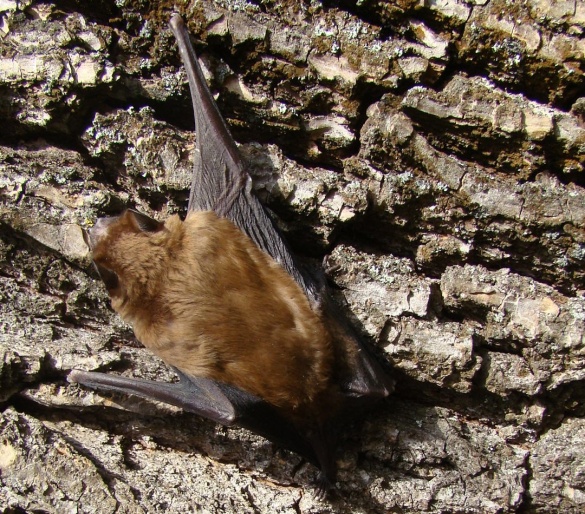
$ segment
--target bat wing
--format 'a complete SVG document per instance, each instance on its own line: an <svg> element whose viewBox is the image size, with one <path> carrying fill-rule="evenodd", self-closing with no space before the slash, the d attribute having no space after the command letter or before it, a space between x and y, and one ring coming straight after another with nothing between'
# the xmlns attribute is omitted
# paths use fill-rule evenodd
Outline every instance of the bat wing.
<svg viewBox="0 0 585 514"><path fill-rule="evenodd" d="M245 168L236 145L225 123L209 90L190 40L188 31L182 19L177 13L171 17L170 25L178 44L189 82L194 112L197 137L193 179L188 210L213 210L220 216L228 218L254 241L258 247L267 253L281 265L301 287L313 305L327 311L328 321L335 326L334 331L340 333L341 345L351 346L348 357L350 372L346 375L343 386L351 398L369 397L373 399L387 396L391 389L388 379L375 361L353 328L346 323L338 309L327 296L320 282L299 268L290 250L252 190L252 181Z"/></svg>
<svg viewBox="0 0 585 514"><path fill-rule="evenodd" d="M318 467L320 465L313 449L283 417L271 406L261 399L236 387L200 377L189 376L174 368L180 382L168 383L111 375L105 373L74 370L68 375L68 380L98 390L124 394L131 394L151 400L155 400L179 407L188 412L196 414L225 426L237 426L245 428L274 442L280 446L295 452L304 457Z"/></svg>
<svg viewBox="0 0 585 514"><path fill-rule="evenodd" d="M252 181L245 168L236 145L210 92L189 38L189 34L183 20L177 13L171 17L170 26L176 38L189 83L195 118L195 128L197 136L193 178L189 201L188 210L209 210L229 219L253 240L257 246L270 255L284 268L303 289L311 300L318 301L318 286L311 278L301 273L291 252L252 190Z"/></svg>

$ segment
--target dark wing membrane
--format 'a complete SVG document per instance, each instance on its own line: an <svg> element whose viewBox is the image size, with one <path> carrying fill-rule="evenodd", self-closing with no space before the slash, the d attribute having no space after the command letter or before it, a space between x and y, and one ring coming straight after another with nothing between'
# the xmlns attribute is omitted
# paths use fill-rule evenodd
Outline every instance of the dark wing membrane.
<svg viewBox="0 0 585 514"><path fill-rule="evenodd" d="M229 207L248 179L240 155L210 92L190 41L188 32L182 19L177 13L171 17L170 25L176 38L184 66L188 77L194 112L197 142L193 179L188 210L214 210L220 205L229 212Z"/></svg>
<svg viewBox="0 0 585 514"><path fill-rule="evenodd" d="M289 422L284 419L273 407L261 399L236 387L200 377L188 376L175 367L174 369L180 380L176 383L165 383L141 379L110 375L105 373L74 370L69 374L68 381L82 384L87 387L115 393L130 394L151 400L162 401L226 426L237 426L246 428L284 447L301 455L318 467L318 461L312 448L300 435Z"/></svg>
<svg viewBox="0 0 585 514"><path fill-rule="evenodd" d="M233 405L214 381L203 378L190 380L183 374L179 372L180 382L176 383L166 383L106 374L99 372L89 372L77 370L72 370L68 377L68 382L79 383L90 388L125 394L129 394L174 405L188 411L227 426L233 425L237 420L237 412Z"/></svg>
<svg viewBox="0 0 585 514"><path fill-rule="evenodd" d="M179 14L173 14L170 24L177 41L189 81L195 119L195 128L197 136L194 172L188 210L212 210L220 216L228 218L252 239L258 247L273 257L293 278L303 289L311 300L315 302L319 300L318 288L313 279L300 272L288 247L280 235L252 190L252 181L245 169L237 148L209 90L190 41L188 32Z"/></svg>

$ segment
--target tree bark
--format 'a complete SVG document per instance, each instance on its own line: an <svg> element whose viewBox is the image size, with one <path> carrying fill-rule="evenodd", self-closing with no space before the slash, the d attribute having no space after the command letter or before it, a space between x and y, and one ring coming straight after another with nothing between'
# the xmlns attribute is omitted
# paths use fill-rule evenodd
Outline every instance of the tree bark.
<svg viewBox="0 0 585 514"><path fill-rule="evenodd" d="M585 3L580 0L488 0L296 1L244 0L156 1L0 0L0 350L0 504L7 513L361 512L576 513L585 510L585 179ZM323 502L310 493L315 470L299 458L246 431L226 429L164 405L126 397L102 395L68 384L65 377L73 367L171 381L174 374L135 340L130 329L110 310L107 294L92 270L80 228L129 205L159 219L186 209L195 137L188 88L168 22L174 7L184 16L220 107L248 163L258 194L276 215L295 251L309 259L324 260L340 300L346 302L360 329L379 350L397 381L396 392L360 424L348 429L338 456L340 470L336 493Z"/></svg>

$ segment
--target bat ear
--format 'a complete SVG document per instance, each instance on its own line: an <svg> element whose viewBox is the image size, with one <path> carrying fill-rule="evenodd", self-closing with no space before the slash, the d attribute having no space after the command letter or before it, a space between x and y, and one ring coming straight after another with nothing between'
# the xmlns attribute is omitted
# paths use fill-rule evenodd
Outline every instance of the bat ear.
<svg viewBox="0 0 585 514"><path fill-rule="evenodd" d="M156 232L163 229L164 223L160 222L149 217L137 211L131 209L127 209L127 215L129 216L134 220L135 224L140 231L145 232Z"/></svg>
<svg viewBox="0 0 585 514"><path fill-rule="evenodd" d="M111 291L115 289L119 286L119 279L117 274L113 271L109 269L98 263L93 262L96 268L108 291Z"/></svg>

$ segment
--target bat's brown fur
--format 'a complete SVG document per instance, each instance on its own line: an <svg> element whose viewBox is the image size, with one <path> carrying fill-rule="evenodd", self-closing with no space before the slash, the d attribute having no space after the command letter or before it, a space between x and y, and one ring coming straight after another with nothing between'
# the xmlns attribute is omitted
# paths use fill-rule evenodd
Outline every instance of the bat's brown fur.
<svg viewBox="0 0 585 514"><path fill-rule="evenodd" d="M116 273L119 280L117 286L109 291L113 307L133 328L138 339L166 362L189 374L213 379L237 386L262 398L293 417L308 415L308 410L320 408L320 399L331 385L333 353L329 334L318 314L313 311L303 291L284 270L229 221L209 212L191 212L183 223L178 216L171 216L158 230L149 232L140 229L132 212L128 211L99 232L93 245L93 256L95 263Z"/></svg>

